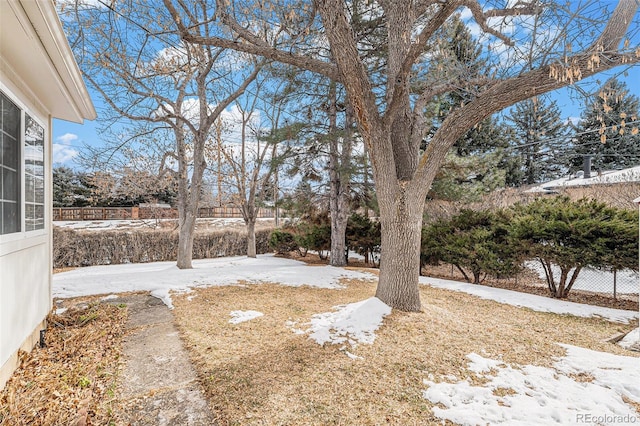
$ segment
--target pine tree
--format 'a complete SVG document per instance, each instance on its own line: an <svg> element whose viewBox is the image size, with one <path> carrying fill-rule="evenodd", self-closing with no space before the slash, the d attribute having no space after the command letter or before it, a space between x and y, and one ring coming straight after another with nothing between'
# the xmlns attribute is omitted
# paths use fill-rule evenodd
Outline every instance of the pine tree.
<svg viewBox="0 0 640 426"><path fill-rule="evenodd" d="M475 126L456 142L432 186L429 197L440 199L473 201L484 193L505 185L506 176L501 167L505 161L504 150L510 143L508 128L493 115ZM436 68L462 76L467 80L477 79L490 73L486 60L482 55L482 47L473 37L469 28L455 15L450 24L445 30L445 37L442 42L441 55L436 62ZM479 87L472 85L466 85L444 97L436 108L439 120L445 119L449 111L457 105L471 101Z"/></svg>
<svg viewBox="0 0 640 426"><path fill-rule="evenodd" d="M515 105L507 119L513 123L513 128L516 135L514 150L520 161L520 170L513 170L518 174L508 179L512 186L542 182L556 178L564 173L564 168L560 150L564 142L564 138L567 134L567 126L562 122L560 109L555 101L548 102L544 97L536 97L519 103Z"/></svg>
<svg viewBox="0 0 640 426"><path fill-rule="evenodd" d="M558 298L566 298L583 268L588 267L608 269L621 269L631 267L637 263L637 241L638 236L637 217L636 213L627 213L595 200L583 199L573 202L567 197L539 198L526 205L515 205L512 209L514 214L509 223L510 244L526 258L535 259L544 270L548 288L552 296Z"/></svg>
<svg viewBox="0 0 640 426"><path fill-rule="evenodd" d="M574 170L581 170L583 162L583 156L592 155L592 165L596 170L621 169L640 165L640 135L638 129L638 119L640 115L640 100L629 92L625 84L614 78L607 81L602 87L593 101L586 105L576 129L575 142L575 149L576 155L571 161Z"/></svg>
<svg viewBox="0 0 640 426"><path fill-rule="evenodd" d="M75 172L71 169L65 166L61 166L53 169L53 203L54 207L80 207L88 205L90 196L90 191L84 178L84 174Z"/></svg>

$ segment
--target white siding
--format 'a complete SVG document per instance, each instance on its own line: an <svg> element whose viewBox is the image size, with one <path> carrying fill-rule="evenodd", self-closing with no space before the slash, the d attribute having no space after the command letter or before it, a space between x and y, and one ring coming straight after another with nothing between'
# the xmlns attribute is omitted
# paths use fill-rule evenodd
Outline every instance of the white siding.
<svg viewBox="0 0 640 426"><path fill-rule="evenodd" d="M51 310L52 232L51 222L52 166L51 119L28 94L29 90L23 82L10 79L11 71L5 67L0 73L0 90L20 108L28 113L44 127L45 137L45 209L45 229L25 232L24 213L21 232L0 236L0 369L4 369L6 361L16 361L12 357L21 346L25 343ZM24 179L22 179L22 201L24 204ZM20 167L24 168L24 156Z"/></svg>
<svg viewBox="0 0 640 426"><path fill-rule="evenodd" d="M51 309L50 278L50 259L48 238L40 237L41 243L24 250L17 251L7 255L0 257L0 268L2 280L0 287L0 333L2 345L0 347L0 365L4 365L43 320Z"/></svg>

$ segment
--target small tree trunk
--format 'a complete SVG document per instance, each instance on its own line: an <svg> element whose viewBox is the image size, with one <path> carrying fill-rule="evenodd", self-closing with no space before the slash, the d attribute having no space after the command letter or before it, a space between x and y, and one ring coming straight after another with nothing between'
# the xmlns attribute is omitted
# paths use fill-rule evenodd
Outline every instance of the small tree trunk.
<svg viewBox="0 0 640 426"><path fill-rule="evenodd" d="M253 220L249 220L246 224L247 230L247 257L256 258L256 246L255 227L256 222L254 218Z"/></svg>
<svg viewBox="0 0 640 426"><path fill-rule="evenodd" d="M464 269L458 264L455 264L455 266L459 271L462 275L465 280L466 281L470 283L471 283L471 281L468 276ZM453 264L452 266L452 278L453 276Z"/></svg>
<svg viewBox="0 0 640 426"><path fill-rule="evenodd" d="M579 274L582 268L582 266L577 266L574 270L574 271L565 287L564 292L562 297L565 298L569 295L568 294L576 281ZM567 277L568 279L568 275L567 273Z"/></svg>
<svg viewBox="0 0 640 426"><path fill-rule="evenodd" d="M345 235L346 231L348 217L345 214L331 214L331 240L330 263L331 266L345 266L347 263L347 259L345 255L346 249Z"/></svg>
<svg viewBox="0 0 640 426"><path fill-rule="evenodd" d="M540 258L539 259L545 273L546 279L548 286L548 288L552 296L555 297L556 293L556 287L553 275L553 271L550 262L544 260Z"/></svg>
<svg viewBox="0 0 640 426"><path fill-rule="evenodd" d="M569 271L564 267L561 267L561 273L559 281L554 297L559 299L567 297L566 296L566 285L568 274Z"/></svg>
<svg viewBox="0 0 640 426"><path fill-rule="evenodd" d="M346 231L348 219L348 190L349 178L344 170L349 166L343 162L350 160L350 144L345 137L340 138L343 142L343 155L341 156L339 150L339 139L337 131L336 83L331 83L329 90L329 108L330 132L329 155L330 199L331 236L330 259L330 265L339 267L347 265L347 259L345 255L346 245Z"/></svg>
<svg viewBox="0 0 640 426"><path fill-rule="evenodd" d="M192 269L192 253L193 249L194 233L196 218L194 212L189 207L181 208L179 222L180 223L179 230L178 252L177 259L177 267L180 269Z"/></svg>

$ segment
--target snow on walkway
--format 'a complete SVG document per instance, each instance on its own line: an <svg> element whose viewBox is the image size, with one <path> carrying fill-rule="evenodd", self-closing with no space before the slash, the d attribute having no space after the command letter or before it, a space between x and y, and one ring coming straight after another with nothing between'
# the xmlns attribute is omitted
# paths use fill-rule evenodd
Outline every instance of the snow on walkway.
<svg viewBox="0 0 640 426"><path fill-rule="evenodd" d="M468 369L487 382L475 385L468 379L454 383L445 382L435 383L432 377L423 383L428 386L422 396L434 404L433 411L436 417L464 425L485 424L526 425L555 424L561 425L578 424L608 424L613 423L628 424L640 422L637 412L623 398L640 402L640 358L615 355L567 345L560 345L567 349L567 354L556 362L552 368L528 365L522 366L513 366L472 353L467 356L469 360ZM585 375L586 381L575 381L574 375Z"/></svg>
<svg viewBox="0 0 640 426"><path fill-rule="evenodd" d="M601 317L613 322L628 323L638 317L638 311L629 311L570 302L532 294L468 283L428 277L420 277L420 283L432 287L467 293L482 298L513 306L529 308L535 311L562 314L568 314L580 317Z"/></svg>
<svg viewBox="0 0 640 426"><path fill-rule="evenodd" d="M329 266L309 266L302 262L266 255L260 255L255 259L244 257L230 257L211 259L193 260L193 269L178 269L175 262L160 262L137 264L94 266L76 269L53 275L53 297L66 298L91 295L137 291L150 291L153 296L160 298L171 308L172 304L169 291L188 291L192 287L230 285L242 281L254 283L277 283L288 286L308 286L331 289L343 288L339 282L341 278L372 280L376 279L375 275Z"/></svg>

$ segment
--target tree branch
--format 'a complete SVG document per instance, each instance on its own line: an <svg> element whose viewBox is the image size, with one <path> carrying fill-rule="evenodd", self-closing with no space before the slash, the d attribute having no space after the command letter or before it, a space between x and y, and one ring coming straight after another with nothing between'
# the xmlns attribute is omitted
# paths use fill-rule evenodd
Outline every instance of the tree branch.
<svg viewBox="0 0 640 426"><path fill-rule="evenodd" d="M244 37L240 34L241 40L232 40L214 36L203 37L192 33L188 27L183 23L180 16L170 0L162 0L178 28L181 37L186 41L191 43L232 49L238 51L263 57L270 60L275 61L294 66L323 75L335 81L341 81L341 75L335 65L318 59L283 51L279 49L262 42L258 44L253 43L260 39L254 35L250 36L243 30Z"/></svg>
<svg viewBox="0 0 640 426"><path fill-rule="evenodd" d="M492 85L469 103L451 112L433 138L434 142L430 144L420 159L415 182L419 185L424 185L425 180L434 177L438 167L433 167L434 162L439 165L444 159L449 148L465 133L472 123L478 123L483 119L492 114L518 102L570 85L575 81L566 76L575 74L578 69L580 73L577 79L589 77L598 73L621 65L633 63L640 63L640 57L633 54L622 54L618 53L609 55L606 62L594 62L593 53L582 53L568 58L569 67L554 64L542 67Z"/></svg>
<svg viewBox="0 0 640 426"><path fill-rule="evenodd" d="M496 30L490 27L487 22L487 18L498 17L529 15L535 15L540 12L540 8L535 2L519 3L510 8L483 11L481 6L477 0L466 0L462 3L470 10L475 20L483 31L494 36L502 41L508 46L513 46L513 41L508 37Z"/></svg>

